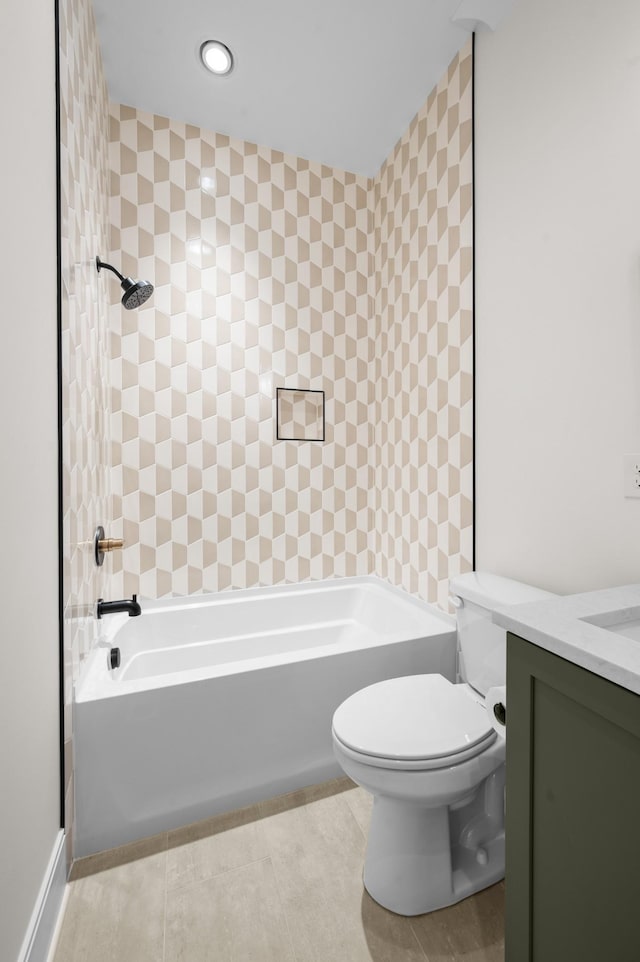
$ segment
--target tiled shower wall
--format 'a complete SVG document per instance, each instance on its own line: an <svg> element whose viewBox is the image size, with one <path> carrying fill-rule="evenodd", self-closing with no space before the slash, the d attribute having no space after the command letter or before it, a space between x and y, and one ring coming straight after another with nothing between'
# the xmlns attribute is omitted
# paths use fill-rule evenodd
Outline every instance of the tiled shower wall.
<svg viewBox="0 0 640 962"><path fill-rule="evenodd" d="M135 313L112 307L112 450L115 529L127 541L114 591L156 597L367 573L373 570L372 529L373 370L375 335L373 319L370 194L367 179L126 107L111 107L111 254L125 273L150 278L157 287L151 301ZM277 386L325 390L326 442L276 441L275 399Z"/></svg>
<svg viewBox="0 0 640 962"><path fill-rule="evenodd" d="M470 41L455 59L374 181L374 289L377 330L375 354L375 423L376 572L385 579L447 609L448 578L471 569L473 549L473 439L472 116L472 54Z"/></svg>
<svg viewBox="0 0 640 962"><path fill-rule="evenodd" d="M60 0L60 139L62 338L62 474L63 559L65 800L67 837L70 846L73 814L72 710L73 690L82 659L93 644L95 633L94 606L99 595L109 596L108 582L109 564L100 569L94 565L92 539L97 523L107 524L110 514L109 491L108 342L108 278L96 274L95 255L107 252L109 183L108 174L108 98L91 4L88 0Z"/></svg>
<svg viewBox="0 0 640 962"><path fill-rule="evenodd" d="M129 547L115 560L115 592L155 597L374 572L428 600L446 605L447 578L471 567L472 534L471 423L471 44L455 61L373 181L125 107L111 107L111 255L126 274L150 278L157 287L152 301L135 313L112 306L113 533L123 534ZM274 397L278 386L326 391L326 442L276 441Z"/></svg>

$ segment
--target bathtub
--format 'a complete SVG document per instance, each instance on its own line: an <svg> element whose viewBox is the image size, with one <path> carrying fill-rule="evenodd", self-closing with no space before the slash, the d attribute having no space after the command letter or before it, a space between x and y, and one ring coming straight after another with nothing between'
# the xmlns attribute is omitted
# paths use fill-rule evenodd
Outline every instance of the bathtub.
<svg viewBox="0 0 640 962"><path fill-rule="evenodd" d="M337 706L357 689L386 678L424 672L439 672L453 681L455 674L455 623L450 616L371 576L141 603L141 617L104 616L104 635L83 666L74 701L75 857L81 857L340 775L332 750L330 721ZM107 668L110 648L120 648L121 667Z"/></svg>

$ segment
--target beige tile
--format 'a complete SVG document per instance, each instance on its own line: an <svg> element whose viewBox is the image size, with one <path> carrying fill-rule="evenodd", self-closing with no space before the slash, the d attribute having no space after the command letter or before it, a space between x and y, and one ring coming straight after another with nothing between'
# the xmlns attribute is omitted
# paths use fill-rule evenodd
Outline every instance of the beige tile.
<svg viewBox="0 0 640 962"><path fill-rule="evenodd" d="M71 883L68 901L54 962L119 962L124 959L139 962L161 962L163 955L163 938L165 898L166 851L78 879Z"/></svg>
<svg viewBox="0 0 640 962"><path fill-rule="evenodd" d="M354 784L346 775L329 781L316 784L258 803L257 807L262 818L295 809L325 798L333 797L344 792L348 792L354 788Z"/></svg>
<svg viewBox="0 0 640 962"><path fill-rule="evenodd" d="M368 836L373 806L373 796L360 787L355 787L346 793L344 797L355 819L366 838Z"/></svg>
<svg viewBox="0 0 640 962"><path fill-rule="evenodd" d="M435 912L413 918L411 924L429 962L456 962L460 959L470 962L504 962L504 883L499 883L457 904Z"/></svg>
<svg viewBox="0 0 640 962"><path fill-rule="evenodd" d="M297 962L330 962L340 960L351 962L424 962L424 955L408 921L381 908L365 894L361 879L365 848L365 838L347 802L348 792L330 795L319 795L296 807L283 808L282 804L266 803L260 807L264 815L264 828L283 906L288 922Z"/></svg>
<svg viewBox="0 0 640 962"><path fill-rule="evenodd" d="M134 862L147 857L165 852L167 848L167 832L146 838L112 849L107 850L75 861L71 870L70 881L75 881L82 878Z"/></svg>
<svg viewBox="0 0 640 962"><path fill-rule="evenodd" d="M262 860L204 881L167 892L165 962L250 962L295 962L285 917L279 900L271 860Z"/></svg>
<svg viewBox="0 0 640 962"><path fill-rule="evenodd" d="M257 805L208 819L169 833L168 842L167 885L169 890L196 881L201 881L266 857L269 853Z"/></svg>
<svg viewBox="0 0 640 962"><path fill-rule="evenodd" d="M77 862L54 962L115 962L125 958L137 962L197 962L201 960L285 962L504 962L504 882L449 908L407 920L380 907L365 893L361 879L372 798L346 778L340 778Z"/></svg>
<svg viewBox="0 0 640 962"><path fill-rule="evenodd" d="M361 871L365 842L344 799L339 795L329 795L299 806L281 809L276 800L263 806L264 816L263 826L281 888L284 894L313 898L319 886L331 886L338 866L341 870L335 879L336 887L359 881L358 876Z"/></svg>
<svg viewBox="0 0 640 962"><path fill-rule="evenodd" d="M113 471L114 526L137 529L140 549L115 562L113 591L154 597L373 572L446 609L449 577L471 567L472 472L469 458L473 383L468 339L472 336L472 268L471 45L468 41L372 180L129 108L112 107L112 257L127 274L151 274L158 293L135 318L122 318L115 287L111 320L95 329L115 327L112 353L113 459L117 468L126 442L127 472ZM171 389L171 409L163 414L172 436L182 435L187 406L195 421L214 419L215 453L202 480L189 484L190 505L204 504L185 527L183 496L164 502L162 436L146 440L154 390ZM318 444L267 440L275 399L257 388L265 372L273 372L274 386L327 391L326 441ZM182 466L195 478L201 470L202 446L182 441L174 449L172 488L179 489ZM313 412L295 402L285 413L283 436L318 438ZM65 469L82 480L71 516L80 531L92 465L68 456ZM257 469L277 478L278 497L262 512L255 497ZM159 530L138 523L150 510L172 526L173 552L167 553ZM78 372L66 377L65 391L83 395L89 358L80 352ZM203 528L209 514L216 515L215 551ZM235 498L219 497L215 511L207 511L207 500L228 491L232 472ZM66 105L73 135L73 102L96 103L96 90ZM76 237L96 236L96 227L77 220ZM188 322L168 325L167 303L172 317L188 309ZM209 319L217 315L218 336L212 344ZM215 384L216 405L201 377ZM452 489L449 459L460 474ZM169 356L160 341L171 336ZM80 252L69 265L87 260ZM238 523L248 537L236 538Z"/></svg>
<svg viewBox="0 0 640 962"><path fill-rule="evenodd" d="M424 962L425 954L413 930L409 919L396 915L380 906L363 890L361 902L361 925L369 955L364 955L363 958L375 962Z"/></svg>

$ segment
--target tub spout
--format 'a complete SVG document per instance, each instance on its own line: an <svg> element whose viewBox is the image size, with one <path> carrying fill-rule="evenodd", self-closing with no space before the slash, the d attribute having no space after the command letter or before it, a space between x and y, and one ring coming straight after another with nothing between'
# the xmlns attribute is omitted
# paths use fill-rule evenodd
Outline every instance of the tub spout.
<svg viewBox="0 0 640 962"><path fill-rule="evenodd" d="M126 612L131 616L138 616L142 613L140 605L137 601L137 595L133 594L131 599L126 599L115 601L105 601L99 598L96 608L96 615L99 620L106 614Z"/></svg>

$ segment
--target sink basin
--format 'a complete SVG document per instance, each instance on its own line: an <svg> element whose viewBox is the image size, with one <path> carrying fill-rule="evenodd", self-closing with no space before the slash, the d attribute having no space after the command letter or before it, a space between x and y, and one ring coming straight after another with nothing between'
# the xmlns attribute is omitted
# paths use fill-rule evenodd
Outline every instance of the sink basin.
<svg viewBox="0 0 640 962"><path fill-rule="evenodd" d="M640 642L640 607L631 607L598 614L580 619L585 622Z"/></svg>

